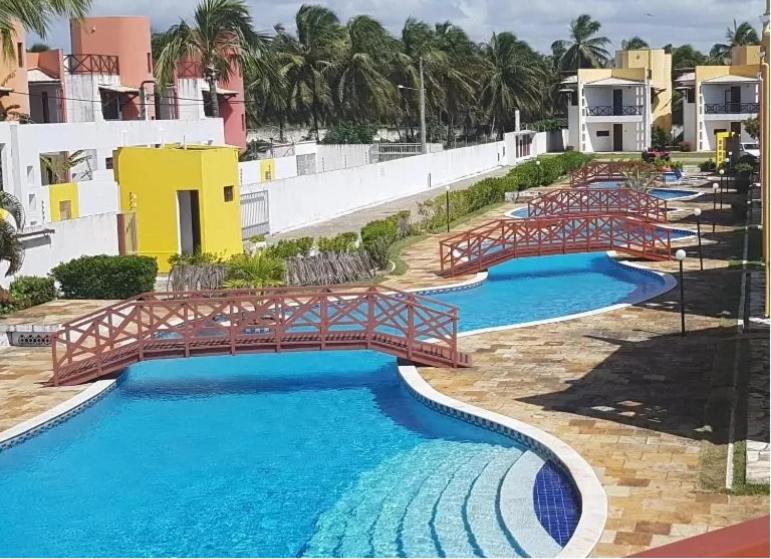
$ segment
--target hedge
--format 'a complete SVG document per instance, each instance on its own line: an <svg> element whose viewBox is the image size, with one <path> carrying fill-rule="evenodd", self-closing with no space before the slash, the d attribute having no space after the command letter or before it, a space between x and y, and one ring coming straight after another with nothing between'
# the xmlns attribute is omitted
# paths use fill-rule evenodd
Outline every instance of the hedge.
<svg viewBox="0 0 771 559"><path fill-rule="evenodd" d="M131 255L119 256L97 255L99 256L84 256L56 266L51 273L54 279L59 282L62 293L65 298L80 299L123 299L153 290L158 269L155 258L144 256Z"/></svg>
<svg viewBox="0 0 771 559"><path fill-rule="evenodd" d="M12 281L9 287L9 293L14 309L19 310L42 304L54 300L56 296L56 291L54 279L50 277L26 276L19 276Z"/></svg>

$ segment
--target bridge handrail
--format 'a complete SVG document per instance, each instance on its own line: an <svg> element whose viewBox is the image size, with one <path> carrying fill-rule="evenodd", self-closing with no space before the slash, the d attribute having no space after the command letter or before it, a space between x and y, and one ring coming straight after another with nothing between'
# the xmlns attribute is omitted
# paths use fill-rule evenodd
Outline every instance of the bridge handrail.
<svg viewBox="0 0 771 559"><path fill-rule="evenodd" d="M528 202L528 216L532 218L539 217L553 217L597 213L630 215L666 223L668 213L667 202L652 195L627 188L612 189L596 188L585 189L559 189L544 194L535 199Z"/></svg>
<svg viewBox="0 0 771 559"><path fill-rule="evenodd" d="M255 290L144 294L64 324L52 339L53 384L63 384L75 377L85 365L95 370L93 378L106 374L120 356L131 355L142 361L149 346L183 350L186 357L194 346L228 346L234 354L242 345L255 344L269 345L279 351L283 343L290 343L299 337L310 338L323 349L326 344L334 345L342 334L349 334L368 344L394 344L404 348L405 358L435 353L438 347L448 365L457 366L467 359L457 351L458 313L457 308L421 295L375 286L338 288L270 288Z"/></svg>
<svg viewBox="0 0 771 559"><path fill-rule="evenodd" d="M570 184L571 188L578 187L587 187L593 182L601 180L623 179L627 173L631 173L637 170L651 171L651 165L641 161L611 161L607 162L593 161L570 173Z"/></svg>
<svg viewBox="0 0 771 559"><path fill-rule="evenodd" d="M618 250L638 255L642 257L658 259L671 258L671 231L658 228L651 222L617 214L586 214L588 215L522 219L498 219L440 241L440 267L443 274L452 275L463 272L476 272L486 269L489 265L522 255L526 256L585 251Z"/></svg>

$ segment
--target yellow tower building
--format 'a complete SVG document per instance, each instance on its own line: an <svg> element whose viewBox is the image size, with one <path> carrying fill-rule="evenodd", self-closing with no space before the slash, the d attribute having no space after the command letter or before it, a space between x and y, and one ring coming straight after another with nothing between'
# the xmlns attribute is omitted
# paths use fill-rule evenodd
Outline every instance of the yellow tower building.
<svg viewBox="0 0 771 559"><path fill-rule="evenodd" d="M238 162L238 149L230 147L188 146L165 146L160 148L144 147L125 147L117 150L115 156L115 176L120 188L121 211L136 213L138 253L157 258L159 271L166 272L170 270L169 258L175 254L202 252L217 254L225 257L242 252Z"/></svg>

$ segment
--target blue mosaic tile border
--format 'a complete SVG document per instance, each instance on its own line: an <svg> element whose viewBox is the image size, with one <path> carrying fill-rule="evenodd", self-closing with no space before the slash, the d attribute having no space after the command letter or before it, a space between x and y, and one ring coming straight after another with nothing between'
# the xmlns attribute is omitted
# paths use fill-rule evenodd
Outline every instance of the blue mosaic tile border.
<svg viewBox="0 0 771 559"><path fill-rule="evenodd" d="M531 437L511 428L494 421L442 404L431 399L418 392L407 382L403 382L409 393L421 403L438 412L476 426L501 434L523 445L543 458L547 464L551 464L559 476L562 484L570 486L577 500L579 512L581 509L581 497L575 482L566 467L555 453L548 447Z"/></svg>
<svg viewBox="0 0 771 559"><path fill-rule="evenodd" d="M487 277L486 276L482 278L469 283L455 286L424 289L419 290L414 293L427 296L437 294L469 290L478 287L486 281Z"/></svg>
<svg viewBox="0 0 771 559"><path fill-rule="evenodd" d="M1 442L0 443L0 452L6 451L11 448L42 433L80 413L100 400L117 387L117 383L113 383L100 392L69 410L38 425L16 436Z"/></svg>
<svg viewBox="0 0 771 559"><path fill-rule="evenodd" d="M574 533L581 514L581 505L580 498L574 486L567 481L558 468L552 461L547 461L537 474L533 491L533 504L537 518L543 527L560 546L565 546Z"/></svg>

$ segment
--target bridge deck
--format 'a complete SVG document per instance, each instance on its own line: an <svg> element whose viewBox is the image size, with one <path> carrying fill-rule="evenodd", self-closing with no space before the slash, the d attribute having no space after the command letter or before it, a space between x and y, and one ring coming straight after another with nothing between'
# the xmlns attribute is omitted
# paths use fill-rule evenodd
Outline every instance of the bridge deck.
<svg viewBox="0 0 771 559"><path fill-rule="evenodd" d="M127 300L64 325L52 342L54 370L53 383L57 385L77 384L109 375L141 360L205 355L312 350L373 349L428 366L469 366L470 358L457 350L458 313L455 308L422 296L375 287L347 287L343 288L313 288L150 294Z"/></svg>

